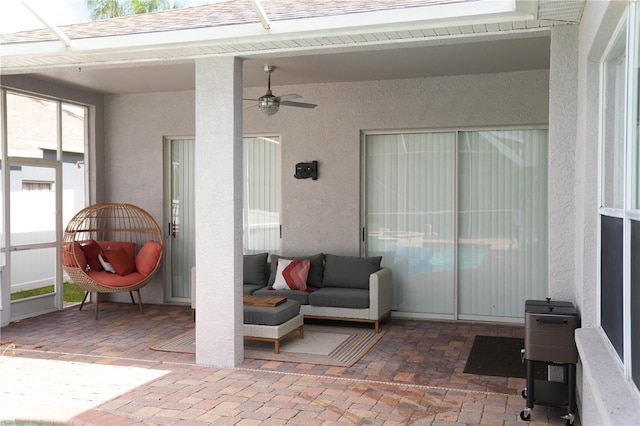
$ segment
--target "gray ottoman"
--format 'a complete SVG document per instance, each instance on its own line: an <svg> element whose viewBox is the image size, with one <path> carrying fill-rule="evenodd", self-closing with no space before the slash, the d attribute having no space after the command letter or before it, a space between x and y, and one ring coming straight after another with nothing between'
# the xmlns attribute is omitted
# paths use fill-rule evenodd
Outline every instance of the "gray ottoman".
<svg viewBox="0 0 640 426"><path fill-rule="evenodd" d="M300 339L304 337L303 322L303 316L300 312L300 302L293 300L288 300L276 306L256 306L244 305L244 338L248 340L255 340L273 342L275 354L279 353L280 343L282 339L298 330Z"/></svg>

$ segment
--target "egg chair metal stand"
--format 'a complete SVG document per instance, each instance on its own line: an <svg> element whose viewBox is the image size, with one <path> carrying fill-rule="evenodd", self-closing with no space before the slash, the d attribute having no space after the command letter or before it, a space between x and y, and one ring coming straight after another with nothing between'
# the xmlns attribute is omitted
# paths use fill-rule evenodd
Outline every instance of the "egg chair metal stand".
<svg viewBox="0 0 640 426"><path fill-rule="evenodd" d="M138 206L124 203L99 203L87 207L78 212L69 222L63 234L62 255L63 269L72 281L86 292L79 309L82 309L90 292L95 293L95 319L98 319L99 295L103 293L129 292L133 304L136 305L132 291L137 291L139 311L143 314L143 307L140 293L140 289L148 284L161 266L163 242L161 229L151 215ZM105 249L115 246L127 247L129 257L133 256L135 269L123 276L91 268L84 251L89 242L96 242Z"/></svg>

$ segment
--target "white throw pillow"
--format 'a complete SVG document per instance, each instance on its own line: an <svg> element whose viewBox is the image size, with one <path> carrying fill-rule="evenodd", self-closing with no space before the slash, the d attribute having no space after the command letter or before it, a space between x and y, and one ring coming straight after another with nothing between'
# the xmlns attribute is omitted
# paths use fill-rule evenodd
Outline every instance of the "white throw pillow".
<svg viewBox="0 0 640 426"><path fill-rule="evenodd" d="M112 273L116 273L115 268L108 262L103 258L102 254L98 254L98 259L102 266L105 271Z"/></svg>

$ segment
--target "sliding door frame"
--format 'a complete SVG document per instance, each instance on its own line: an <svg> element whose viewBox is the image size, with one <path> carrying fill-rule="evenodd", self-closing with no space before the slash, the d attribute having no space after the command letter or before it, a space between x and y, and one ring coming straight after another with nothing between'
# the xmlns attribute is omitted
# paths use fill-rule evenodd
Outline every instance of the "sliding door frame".
<svg viewBox="0 0 640 426"><path fill-rule="evenodd" d="M460 172L459 167L460 145L460 134L467 132L510 131L548 130L548 123L539 125L474 127L464 128L459 127L451 128L365 130L361 131L361 182L360 227L361 231L360 248L361 255L367 255L367 212L367 137L374 135L413 134L428 133L453 133L455 138L454 183L455 198L454 203L454 221L453 230L456 249L459 245L459 224ZM458 249L454 250L453 269L454 282L453 287L453 314L445 314L414 312L405 312L394 310L393 314L395 318L461 320L475 320L479 319L498 322L521 323L524 318L516 317L490 316L479 316L460 313L460 286L458 270ZM549 287L549 272L547 268L545 288L547 294ZM545 213L548 219L549 210L547 194L547 205ZM548 266L548 241L545 256ZM547 150L547 156L546 161L548 174L549 159ZM395 299L391 308L397 309ZM546 186L548 190L549 183L547 179ZM549 142L547 134L547 148ZM548 234L548 220L546 232Z"/></svg>

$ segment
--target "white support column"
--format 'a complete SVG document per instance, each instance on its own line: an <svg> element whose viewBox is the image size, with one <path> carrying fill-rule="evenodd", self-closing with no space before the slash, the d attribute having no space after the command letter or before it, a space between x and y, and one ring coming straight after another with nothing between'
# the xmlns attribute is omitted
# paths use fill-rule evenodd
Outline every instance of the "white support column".
<svg viewBox="0 0 640 426"><path fill-rule="evenodd" d="M575 184L576 180L575 165L577 107L577 97L578 55L577 50L578 30L577 26L553 27L551 34L551 41L549 87L548 188L548 246L549 296L556 300L575 302L576 298L575 279L575 225L576 217Z"/></svg>
<svg viewBox="0 0 640 426"><path fill-rule="evenodd" d="M201 364L229 367L240 364L244 358L242 296L242 77L242 60L232 57L202 59L196 61L196 131L195 160L196 269L196 363Z"/></svg>

